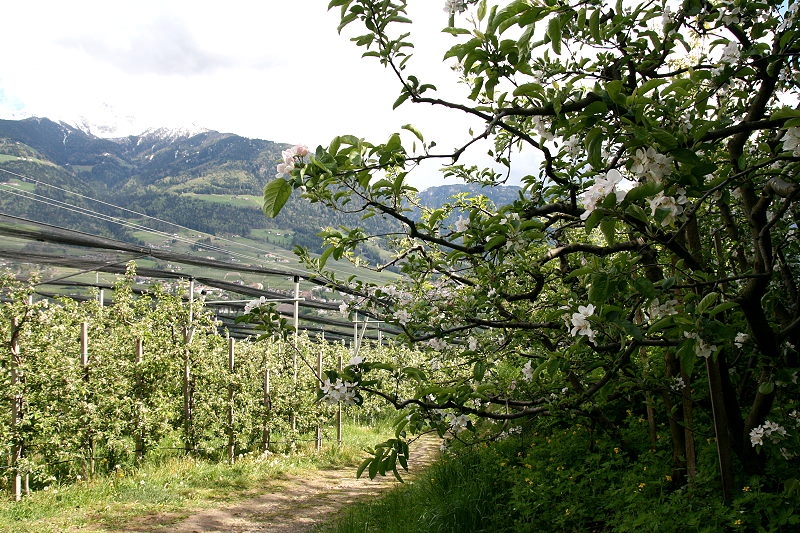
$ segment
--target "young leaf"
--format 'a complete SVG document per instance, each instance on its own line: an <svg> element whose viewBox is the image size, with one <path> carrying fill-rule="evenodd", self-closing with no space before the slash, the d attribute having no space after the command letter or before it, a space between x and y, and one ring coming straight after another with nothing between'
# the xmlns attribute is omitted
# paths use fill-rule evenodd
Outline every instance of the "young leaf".
<svg viewBox="0 0 800 533"><path fill-rule="evenodd" d="M276 217L279 213L291 195L292 187L288 181L281 177L275 179L266 185L264 192L264 199L263 210L266 215L270 217Z"/></svg>

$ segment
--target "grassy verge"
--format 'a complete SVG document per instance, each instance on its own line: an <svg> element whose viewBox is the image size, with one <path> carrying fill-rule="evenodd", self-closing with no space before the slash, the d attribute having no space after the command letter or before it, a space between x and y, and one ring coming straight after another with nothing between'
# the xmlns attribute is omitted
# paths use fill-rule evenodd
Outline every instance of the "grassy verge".
<svg viewBox="0 0 800 533"><path fill-rule="evenodd" d="M18 502L0 501L0 531L7 533L58 533L77 530L87 533L105 533L124 530L125 524L131 521L146 522L148 517L167 514L175 521L191 514L193 510L247 498L263 492L285 475L339 466L356 466L364 457L363 449L385 438L386 429L351 426L345 428L346 440L340 447L335 443L326 443L320 452L316 452L312 445L291 455L273 454L243 457L233 465L197 460L187 457L164 457L155 459L134 470L118 469L115 474L63 486L52 485L45 490L38 491ZM159 526L154 523L153 531L169 531Z"/></svg>
<svg viewBox="0 0 800 533"><path fill-rule="evenodd" d="M531 432L489 445L483 444L459 451L457 455L443 457L410 483L368 501L361 501L349 507L333 522L317 529L317 533L455 533L578 532L653 533L783 532L798 531L800 514L797 510L798 494L791 485L777 490L765 478L751 477L727 506L719 498L719 483L717 477L697 477L690 486L672 487L665 447L650 448L644 436L643 424L635 421L625 430L631 436L638 435L641 447L620 448L616 441L604 438L579 425L539 433ZM713 443L699 442L699 460L711 473L716 458Z"/></svg>

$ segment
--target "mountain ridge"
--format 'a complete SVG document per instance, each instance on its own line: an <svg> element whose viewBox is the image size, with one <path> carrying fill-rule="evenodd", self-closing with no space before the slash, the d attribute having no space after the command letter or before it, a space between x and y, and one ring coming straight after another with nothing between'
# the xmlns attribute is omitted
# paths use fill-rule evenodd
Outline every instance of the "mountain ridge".
<svg viewBox="0 0 800 533"><path fill-rule="evenodd" d="M79 209L115 216L110 206L115 205L213 235L249 235L258 230L275 230L292 236L289 248L298 244L318 251L322 242L316 234L325 226L361 226L373 233L389 233L396 228L391 221L376 216L362 221L359 214L347 216L298 199L290 199L282 213L274 219L264 216L260 208L264 186L274 177L276 164L281 160L281 151L291 145L208 130L196 131L165 128L147 129L142 134L111 138L99 137L67 123L37 117L18 120L0 120L0 171L0 182L7 181L11 175L30 177L26 187L34 194L49 198L53 195L70 198ZM95 217L89 220L82 214L23 198L20 191L11 191L0 198L1 212L37 221L130 240L130 232ZM423 189L419 195L424 205L437 209L454 194L466 192L484 194L497 204L509 203L517 198L519 187L480 188L476 185L447 184ZM91 202L88 197L95 198L100 204Z"/></svg>

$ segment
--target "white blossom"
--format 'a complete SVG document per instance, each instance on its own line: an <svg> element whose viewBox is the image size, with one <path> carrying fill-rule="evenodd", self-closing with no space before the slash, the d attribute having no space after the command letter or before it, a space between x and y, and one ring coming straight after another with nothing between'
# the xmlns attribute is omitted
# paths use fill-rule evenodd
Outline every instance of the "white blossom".
<svg viewBox="0 0 800 533"><path fill-rule="evenodd" d="M448 421L452 430L457 434L463 431L467 426L470 421L469 417L463 414L462 415L454 416Z"/></svg>
<svg viewBox="0 0 800 533"><path fill-rule="evenodd" d="M409 321L411 317L406 309L401 309L396 311L393 316L396 321L402 325L406 325Z"/></svg>
<svg viewBox="0 0 800 533"><path fill-rule="evenodd" d="M776 441L788 434L786 430L780 425L774 422L767 420L764 424L752 429L749 434L752 446L763 445L765 437L769 437L771 441Z"/></svg>
<svg viewBox="0 0 800 533"><path fill-rule="evenodd" d="M641 148L637 150L632 158L631 172L640 179L658 183L672 171L673 159L670 157L660 153L651 147L644 149Z"/></svg>
<svg viewBox="0 0 800 533"><path fill-rule="evenodd" d="M471 336L469 337L468 338L468 349L471 351L476 351L478 346L478 342L476 338L472 336Z"/></svg>
<svg viewBox="0 0 800 533"><path fill-rule="evenodd" d="M695 347L694 345L695 354L699 357L706 359L716 352L718 347L715 345L710 344L706 341L699 337L698 333L692 332L684 332L684 336L695 340Z"/></svg>
<svg viewBox="0 0 800 533"><path fill-rule="evenodd" d="M570 333L574 336L582 335L588 337L590 341L594 341L594 333L588 320L589 316L593 315L595 309L593 303L586 306L579 306L577 312L572 314L571 319L572 328Z"/></svg>
<svg viewBox="0 0 800 533"><path fill-rule="evenodd" d="M447 342L442 339L438 338L433 338L428 341L428 344L432 349L440 351L444 350L448 347Z"/></svg>
<svg viewBox="0 0 800 533"><path fill-rule="evenodd" d="M524 366L522 368L522 373L525 380L526 381L532 381L533 377L533 372L532 363L529 359Z"/></svg>
<svg viewBox="0 0 800 533"><path fill-rule="evenodd" d="M784 134L783 139L783 149L786 151L791 151L794 156L800 157L800 127L789 127Z"/></svg>
<svg viewBox="0 0 800 533"><path fill-rule="evenodd" d="M260 298L252 300L245 305L244 310L245 314L249 313L255 309L264 305L266 305L267 301L265 297L261 296Z"/></svg>
<svg viewBox="0 0 800 533"><path fill-rule="evenodd" d="M350 382L342 381L342 378L337 378L335 383L330 382L330 378L326 378L322 384L321 389L324 394L324 400L328 403L334 404L340 402L350 405L355 404L355 384Z"/></svg>
<svg viewBox="0 0 800 533"><path fill-rule="evenodd" d="M737 347L741 348L745 342L749 339L749 335L745 333L741 332L740 332L738 333L737 333L734 339L734 343Z"/></svg>
<svg viewBox="0 0 800 533"><path fill-rule="evenodd" d="M656 297L651 303L648 309L648 313L651 319L654 320L672 315L677 314L676 308L678 301L673 299L663 303Z"/></svg>
<svg viewBox="0 0 800 533"><path fill-rule="evenodd" d="M603 176L597 177L594 184L584 193L583 203L585 211L580 218L586 220L599 203L609 195L614 193L618 202L622 201L633 185L631 181L626 179L617 169L611 169Z"/></svg>
<svg viewBox="0 0 800 533"><path fill-rule="evenodd" d="M445 3L444 11L450 13L463 13L466 9L466 4L465 0L446 0Z"/></svg>
<svg viewBox="0 0 800 533"><path fill-rule="evenodd" d="M355 355L347 362L348 366L355 366L359 365L364 362L365 358L365 357L357 355Z"/></svg>
<svg viewBox="0 0 800 533"><path fill-rule="evenodd" d="M661 221L661 225L666 227L673 225L680 215L683 213L684 205L687 201L684 189L678 189L678 198L664 195L663 191L659 192L656 196L649 201L652 216L655 216L658 211L667 211Z"/></svg>

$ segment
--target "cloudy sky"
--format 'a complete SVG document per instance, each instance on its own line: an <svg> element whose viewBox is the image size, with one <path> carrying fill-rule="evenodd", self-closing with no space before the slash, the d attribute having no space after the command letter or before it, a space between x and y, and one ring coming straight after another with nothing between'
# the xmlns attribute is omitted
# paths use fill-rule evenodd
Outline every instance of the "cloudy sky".
<svg viewBox="0 0 800 533"><path fill-rule="evenodd" d="M117 134L134 134L153 127L199 127L280 142L315 145L326 144L337 134L353 134L378 142L407 123L414 123L443 148L457 145L470 125L451 112L406 105L393 112L391 106L400 91L391 73L374 60L360 58L363 51L348 40L356 29L337 34L339 10L327 11L328 0L227 0L221 3L204 0L140 0L136 2L110 2L106 0L31 0L4 5L4 26L0 36L3 58L0 74L0 119L39 116L71 122L85 120L95 126L115 125ZM439 31L448 23L443 0L411 0L412 34L418 46L412 69L450 95L459 90L455 76L441 58L454 37Z"/></svg>

